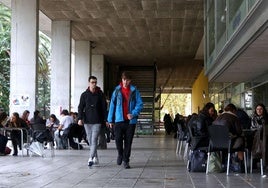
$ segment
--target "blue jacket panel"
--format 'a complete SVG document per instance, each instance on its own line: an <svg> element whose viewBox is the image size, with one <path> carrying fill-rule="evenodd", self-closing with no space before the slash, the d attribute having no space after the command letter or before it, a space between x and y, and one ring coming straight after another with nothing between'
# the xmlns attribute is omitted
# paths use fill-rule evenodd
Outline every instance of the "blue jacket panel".
<svg viewBox="0 0 268 188"><path fill-rule="evenodd" d="M124 122L123 111L123 99L121 91L121 87L122 86L118 85L113 92L110 102L109 111L107 121L110 123ZM134 85L130 85L130 94L129 109L129 113L133 115L133 119L131 119L129 124L136 124L137 122L138 116L143 108L143 104L142 99L139 92Z"/></svg>

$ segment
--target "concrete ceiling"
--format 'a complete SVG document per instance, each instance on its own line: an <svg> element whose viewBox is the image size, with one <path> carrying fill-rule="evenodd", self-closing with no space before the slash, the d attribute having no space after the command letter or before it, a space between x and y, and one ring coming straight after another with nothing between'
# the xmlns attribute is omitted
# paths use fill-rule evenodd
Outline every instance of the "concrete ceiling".
<svg viewBox="0 0 268 188"><path fill-rule="evenodd" d="M203 65L203 48L201 48L201 54L197 55L197 52L203 37L203 0L40 0L40 9L46 16L52 20L72 20L72 38L75 40L86 40L95 42L97 47L93 49L93 54L104 54L109 63L129 66L134 65L138 66L149 65L156 63L158 71L157 86L166 89L170 89L183 92L190 91L195 79L202 69ZM195 59L196 55L202 60Z"/></svg>
<svg viewBox="0 0 268 188"><path fill-rule="evenodd" d="M268 30L266 29L260 35L257 39L252 42L235 61L234 63L233 63L220 74L214 81L219 82L245 82L250 81L257 77L262 75L267 74L268 66L267 60L268 58L268 52L267 54L268 46Z"/></svg>
<svg viewBox="0 0 268 188"><path fill-rule="evenodd" d="M203 9L203 0L40 0L40 29L48 33L50 29L50 21L46 21L46 16L51 20L72 20L72 38L75 40L81 40L94 41L96 45L92 52L94 54L101 54L105 55L108 62L112 64L127 66L144 66L157 65L157 87L162 88L164 92L191 92L191 88L195 80L203 67L203 26L204 22ZM10 4L10 0L1 0L7 4Z"/></svg>

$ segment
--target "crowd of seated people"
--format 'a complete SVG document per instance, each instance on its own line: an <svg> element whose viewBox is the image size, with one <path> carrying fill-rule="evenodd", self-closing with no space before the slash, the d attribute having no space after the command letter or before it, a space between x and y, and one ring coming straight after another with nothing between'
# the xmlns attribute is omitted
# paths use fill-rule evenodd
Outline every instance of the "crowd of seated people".
<svg viewBox="0 0 268 188"><path fill-rule="evenodd" d="M251 153L253 153L252 157L258 160L254 160L253 167L257 167L256 163L261 157L263 160L263 166L267 167L268 156L266 151L268 146L266 137L267 135L266 127L268 122L268 117L266 109L264 105L260 104L256 105L255 109L251 117L242 109L237 108L234 104L231 103L225 106L225 108L217 115L214 104L209 102L210 103L205 104L203 109L199 113L191 118L186 125L187 125L188 129L190 128L194 136L198 137L198 143L194 143L194 150L198 151L201 148L205 150L202 152L207 152L209 144L209 140L210 136L208 132L208 126L218 125L227 126L231 140L231 148L237 151L231 155L232 159L231 166L231 170L237 172L244 172L244 157L243 152L245 148ZM220 153L221 172L226 171L227 155L227 150ZM261 143L262 151L256 151L257 149L256 143ZM259 131L259 137L256 136ZM236 164L239 167L235 167Z"/></svg>
<svg viewBox="0 0 268 188"><path fill-rule="evenodd" d="M33 125L43 125L47 127L47 130L51 136L52 139L55 139L55 147L59 149L67 149L68 145L74 149L82 149L83 147L74 141L73 137L78 138L80 143L82 139L88 144L84 130L84 127L78 125L75 119L77 113L68 112L68 110L62 110L59 120L55 114L51 114L47 120L41 116L40 110L34 110L33 117L29 120L30 111L26 110L22 113L21 118L17 112L13 112L9 118L7 113L1 110L0 115L0 128L2 128L0 132L0 155L5 155L5 150L8 140L11 140L13 153L12 151L13 156L18 156L18 149L21 150L23 149L23 145L32 140L34 136L33 133ZM23 131L23 142L21 139L21 128ZM66 140L69 139L69 141Z"/></svg>

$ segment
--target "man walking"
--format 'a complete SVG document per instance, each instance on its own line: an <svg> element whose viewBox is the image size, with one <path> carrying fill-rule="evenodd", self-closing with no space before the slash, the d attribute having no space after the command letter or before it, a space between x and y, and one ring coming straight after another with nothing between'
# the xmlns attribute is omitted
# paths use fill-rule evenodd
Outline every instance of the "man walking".
<svg viewBox="0 0 268 188"><path fill-rule="evenodd" d="M84 125L87 136L88 141L90 144L90 152L88 162L88 166L92 166L94 164L98 164L97 147L97 142L101 127L101 124L106 121L107 108L105 96L101 90L97 85L97 78L94 76L90 76L88 79L89 86L86 91L81 94L80 101L78 108L78 124L81 125L85 124Z"/></svg>
<svg viewBox="0 0 268 188"><path fill-rule="evenodd" d="M143 103L139 92L135 86L131 85L131 77L125 72L123 72L121 77L122 81L115 89L111 97L109 111L107 120L108 120L110 127L114 126L115 140L118 153L117 162L118 165L121 165L123 160L124 168L128 169L130 168L129 161L130 156L131 152L131 147L136 126L139 113L140 113L143 107Z"/></svg>

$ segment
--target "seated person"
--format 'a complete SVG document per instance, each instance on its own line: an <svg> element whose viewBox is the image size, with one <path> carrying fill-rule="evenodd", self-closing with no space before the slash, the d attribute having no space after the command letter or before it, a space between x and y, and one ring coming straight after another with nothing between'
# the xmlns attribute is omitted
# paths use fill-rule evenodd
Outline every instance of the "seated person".
<svg viewBox="0 0 268 188"><path fill-rule="evenodd" d="M85 131L84 126L80 126L76 123L71 123L68 127L68 128L64 130L62 137L68 139L69 141L70 147L72 147L74 149L83 149L83 146L80 144L79 144L82 140L82 139L86 141L87 145L88 143L86 139L86 135ZM74 140L74 138L77 138L79 143L76 143Z"/></svg>
<svg viewBox="0 0 268 188"><path fill-rule="evenodd" d="M0 135L0 156L4 156L6 153L5 154L6 146L6 145L8 141L7 137L1 134Z"/></svg>
<svg viewBox="0 0 268 188"><path fill-rule="evenodd" d="M53 136L54 134L54 133L57 129L59 125L59 123L60 123L55 114L51 114L50 116L46 121L46 126L50 131Z"/></svg>
<svg viewBox="0 0 268 188"><path fill-rule="evenodd" d="M5 136L3 132L0 132L0 156L4 156L6 153L5 154L6 147L7 141L8 143L8 138ZM6 127L7 122L8 118L7 114L3 111L1 112L0 113L0 128Z"/></svg>
<svg viewBox="0 0 268 188"><path fill-rule="evenodd" d="M13 154L13 156L17 156L18 152L17 146L19 145L20 150L22 149L21 140L21 131L19 130L12 130L10 133L10 135L14 151ZM16 112L14 112L11 116L11 118L9 122L8 123L8 127L15 128L25 128L27 129L28 127L26 122L20 118L18 113ZM27 138L27 132L25 131L23 131L23 136L25 142Z"/></svg>
<svg viewBox="0 0 268 188"><path fill-rule="evenodd" d="M58 127L54 134L54 136L56 143L57 149L66 149L67 147L67 139L62 137L65 129L67 129L71 123L73 123L74 120L73 119L69 114L68 110L64 109L63 111L62 109L61 115L60 122Z"/></svg>
<svg viewBox="0 0 268 188"><path fill-rule="evenodd" d="M241 147L241 151L239 151L237 152L237 156L239 164L242 165L243 165L242 160L243 162L243 154L242 149L245 147L244 141L244 137L242 135L242 126L240 123L238 116L236 115L236 111L237 109L235 105L231 103L224 108L224 112L220 115L217 118L214 122L213 121L212 127L214 123L215 124L224 126L228 126L229 132L231 136L231 146L233 149L237 149L239 150ZM223 152L222 161L225 164L227 157L227 152ZM241 169L244 169L242 166Z"/></svg>
<svg viewBox="0 0 268 188"><path fill-rule="evenodd" d="M34 112L34 116L30 121L30 125L32 129L32 136L34 141L37 141L41 143L53 141L53 137L49 129L46 129L46 120L41 117L40 113L41 112L37 110Z"/></svg>
<svg viewBox="0 0 268 188"><path fill-rule="evenodd" d="M1 112L0 115L0 128L3 127L7 127L7 123L9 122L9 118L6 112Z"/></svg>
<svg viewBox="0 0 268 188"><path fill-rule="evenodd" d="M197 143L194 143L195 146L191 146L194 148L192 148L193 150L196 149L203 147L208 147L209 143L208 130L207 128L212 124L214 115L215 113L215 107L213 103L209 102L208 103L204 105L203 109L200 111L198 115L193 115L190 120L188 124L190 125L188 125L191 129L194 137L200 137L200 141L199 139Z"/></svg>

